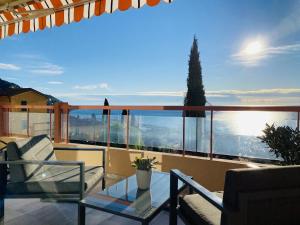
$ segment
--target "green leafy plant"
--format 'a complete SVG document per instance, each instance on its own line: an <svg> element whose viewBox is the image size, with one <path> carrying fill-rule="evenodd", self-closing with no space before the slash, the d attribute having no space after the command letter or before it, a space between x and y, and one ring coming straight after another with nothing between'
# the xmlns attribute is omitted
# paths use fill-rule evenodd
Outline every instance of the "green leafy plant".
<svg viewBox="0 0 300 225"><path fill-rule="evenodd" d="M147 171L153 168L155 168L155 165L158 164L158 161L156 161L156 157L150 158L136 157L134 161L133 161L131 165L135 168L139 170L145 170Z"/></svg>
<svg viewBox="0 0 300 225"><path fill-rule="evenodd" d="M258 137L262 142L267 144L270 148L270 152L273 152L276 156L278 158L282 158L283 160L280 164L287 165L293 165L300 164L300 133L298 129L294 129L288 126L283 126L275 127L274 124L270 126L271 125L266 124L266 128L263 131L263 135L259 137Z"/></svg>

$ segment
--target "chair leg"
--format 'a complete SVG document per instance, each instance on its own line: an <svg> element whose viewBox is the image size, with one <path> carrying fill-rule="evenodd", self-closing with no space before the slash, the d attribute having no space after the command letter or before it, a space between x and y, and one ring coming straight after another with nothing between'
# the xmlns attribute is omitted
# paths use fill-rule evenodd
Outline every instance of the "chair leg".
<svg viewBox="0 0 300 225"><path fill-rule="evenodd" d="M170 179L170 204L169 221L169 225L177 225L177 206L178 202L177 199L178 185L178 181L177 176L176 178L174 174L172 174L172 170L171 172Z"/></svg>
<svg viewBox="0 0 300 225"><path fill-rule="evenodd" d="M4 225L4 217L5 205L4 198L2 197L0 197L0 225Z"/></svg>
<svg viewBox="0 0 300 225"><path fill-rule="evenodd" d="M78 204L78 225L85 225L85 206L84 206L79 203Z"/></svg>
<svg viewBox="0 0 300 225"><path fill-rule="evenodd" d="M106 185L105 178L106 177L103 177L102 182L102 190L104 190Z"/></svg>

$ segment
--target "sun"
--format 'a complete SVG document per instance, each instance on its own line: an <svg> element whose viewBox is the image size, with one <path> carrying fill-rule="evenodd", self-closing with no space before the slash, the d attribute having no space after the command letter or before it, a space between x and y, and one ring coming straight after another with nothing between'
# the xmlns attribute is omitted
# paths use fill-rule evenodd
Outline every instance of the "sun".
<svg viewBox="0 0 300 225"><path fill-rule="evenodd" d="M237 53L232 55L233 58L237 61L245 66L249 66L250 67L259 65L261 60L267 58L270 53L271 47L269 46L269 42L267 37L261 36L257 36L257 37L246 40L245 41L238 52Z"/></svg>
<svg viewBox="0 0 300 225"><path fill-rule="evenodd" d="M266 46L265 42L263 40L257 39L259 40L255 40L247 42L243 50L244 55L253 56L260 55L265 50Z"/></svg>

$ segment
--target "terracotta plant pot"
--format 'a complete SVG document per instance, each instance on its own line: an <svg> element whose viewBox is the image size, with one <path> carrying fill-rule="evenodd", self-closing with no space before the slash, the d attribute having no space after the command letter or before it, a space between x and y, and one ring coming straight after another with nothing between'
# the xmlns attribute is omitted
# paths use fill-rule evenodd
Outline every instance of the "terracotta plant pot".
<svg viewBox="0 0 300 225"><path fill-rule="evenodd" d="M142 190L146 190L150 188L151 180L152 170L137 170L136 173L137 182L138 188Z"/></svg>

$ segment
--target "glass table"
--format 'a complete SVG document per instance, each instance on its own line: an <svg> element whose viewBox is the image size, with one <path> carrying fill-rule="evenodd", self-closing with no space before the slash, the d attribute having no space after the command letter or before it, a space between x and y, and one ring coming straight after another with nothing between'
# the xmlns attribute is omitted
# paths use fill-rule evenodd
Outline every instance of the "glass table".
<svg viewBox="0 0 300 225"><path fill-rule="evenodd" d="M153 171L152 174L150 189L144 191L137 188L136 175L134 175L122 180L100 192L90 195L82 200L79 204L79 214L78 221L80 225L85 225L85 208L87 207L110 213L135 220L140 221L143 225L147 225L163 208L165 208L168 202L170 194L170 174L161 172ZM178 190L182 190L184 188L184 184L180 181L178 183Z"/></svg>

